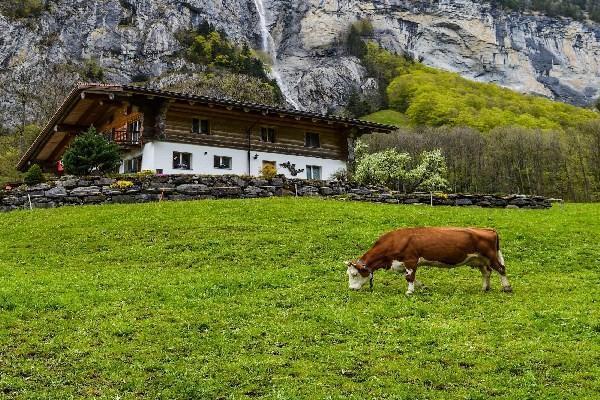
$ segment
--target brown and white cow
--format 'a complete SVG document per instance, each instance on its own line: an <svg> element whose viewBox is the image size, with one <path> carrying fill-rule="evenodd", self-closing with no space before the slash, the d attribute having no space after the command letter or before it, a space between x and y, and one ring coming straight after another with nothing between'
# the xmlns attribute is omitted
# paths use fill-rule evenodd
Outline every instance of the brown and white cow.
<svg viewBox="0 0 600 400"><path fill-rule="evenodd" d="M490 290L490 276L493 269L499 273L504 291L509 293L512 289L506 275L503 257L499 247L499 238L497 232L492 229L430 227L408 228L396 230L383 235L359 260L346 263L350 289L358 290L368 281L372 288L373 280L373 273L379 269L390 269L395 272L404 273L408 284L407 295L413 294L415 286L423 286L415 277L419 266L432 266L446 268L452 268L465 265L480 269L483 277L483 291Z"/></svg>

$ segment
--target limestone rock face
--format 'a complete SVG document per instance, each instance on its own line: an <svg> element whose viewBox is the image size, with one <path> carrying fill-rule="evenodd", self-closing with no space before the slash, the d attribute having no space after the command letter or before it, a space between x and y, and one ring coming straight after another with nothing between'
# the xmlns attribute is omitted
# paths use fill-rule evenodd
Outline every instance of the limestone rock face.
<svg viewBox="0 0 600 400"><path fill-rule="evenodd" d="M261 50L266 32L272 37L274 59L272 69L290 103L307 110L330 111L344 104L352 88L366 90L376 85L356 58L347 55L341 42L350 24L359 19L370 18L375 29L372 39L391 50L410 54L428 65L456 72L470 79L496 83L519 91L538 94L579 105L588 104L600 95L600 27L570 20L515 13L507 14L489 4L466 0L415 1L411 0L178 0L53 0L41 15L16 21L0 14L0 81L12 78L24 69L35 71L34 79L53 79L47 74L51 65L69 63L80 65L85 59L94 58L104 68L106 81L121 83L193 69L183 58L175 34L179 30L192 28L207 20L235 40ZM0 91L0 107L16 107L13 100Z"/></svg>

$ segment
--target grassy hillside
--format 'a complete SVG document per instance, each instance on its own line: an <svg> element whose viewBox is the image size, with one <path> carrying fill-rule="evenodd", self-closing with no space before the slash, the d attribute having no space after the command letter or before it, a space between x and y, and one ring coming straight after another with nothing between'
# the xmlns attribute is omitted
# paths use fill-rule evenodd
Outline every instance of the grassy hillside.
<svg viewBox="0 0 600 400"><path fill-rule="evenodd" d="M600 389L600 314L597 306L600 253L595 239L600 235L600 205L571 205L544 211L392 206L319 200L269 199L107 206L17 212L0 216L0 392L4 398L244 398L428 398L432 399L537 398L592 398ZM407 225L454 225L493 226L499 230L514 294L503 294L496 275L491 293L480 293L480 272L465 268L454 270L424 270L418 274L430 289L406 299L404 279L387 272L376 273L374 291L349 292L343 261L361 254L382 232Z"/></svg>
<svg viewBox="0 0 600 400"><path fill-rule="evenodd" d="M405 126L410 126L408 119L406 115L398 111L388 109L377 111L362 118L369 121L393 125L400 127Z"/></svg>
<svg viewBox="0 0 600 400"><path fill-rule="evenodd" d="M522 94L496 85L476 82L463 78L458 74L435 69L383 50L375 44L368 43L363 60L372 75L379 78L380 82L387 86L387 94L390 109L387 113L379 112L366 117L371 120L399 125L456 126L471 127L483 132L503 126L516 126L534 129L546 129L561 130L600 118L600 114L590 109L586 109L554 101L541 97ZM390 116L390 110L397 111Z"/></svg>

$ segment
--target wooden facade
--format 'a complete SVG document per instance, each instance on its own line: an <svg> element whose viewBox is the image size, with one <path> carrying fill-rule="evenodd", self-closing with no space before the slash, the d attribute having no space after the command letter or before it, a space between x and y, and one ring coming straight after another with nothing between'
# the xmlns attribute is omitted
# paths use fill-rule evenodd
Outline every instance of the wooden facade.
<svg viewBox="0 0 600 400"><path fill-rule="evenodd" d="M124 154L140 152L146 144L154 142L182 143L213 148L224 148L247 151L249 160L251 153L257 152L292 155L311 158L353 161L353 141L358 136L374 132L391 132L395 127L369 122L227 100L129 86L107 85L81 85L72 92L18 164L19 169L26 170L30 164L37 163L50 172L75 137L93 125L97 131L122 147Z"/></svg>

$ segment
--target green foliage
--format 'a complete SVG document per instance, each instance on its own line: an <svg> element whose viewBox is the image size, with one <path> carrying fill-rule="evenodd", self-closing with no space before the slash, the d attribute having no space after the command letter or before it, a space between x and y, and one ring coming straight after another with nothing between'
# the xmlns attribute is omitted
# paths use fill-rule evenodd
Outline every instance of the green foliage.
<svg viewBox="0 0 600 400"><path fill-rule="evenodd" d="M401 153L393 149L388 149L380 152L368 154L360 158L357 163L354 178L358 182L363 184L382 185L392 188L397 188L406 180L408 175L407 166L412 158L406 153Z"/></svg>
<svg viewBox="0 0 600 400"><path fill-rule="evenodd" d="M280 105L284 101L281 92L277 86L248 75L231 73L224 70L216 70L216 71L204 73L196 73L177 83L165 88L171 90L200 95L218 97L228 97L243 101L272 105Z"/></svg>
<svg viewBox="0 0 600 400"><path fill-rule="evenodd" d="M348 172L345 168L341 168L337 170L331 175L331 179L340 182L346 182L349 180L349 176Z"/></svg>
<svg viewBox="0 0 600 400"><path fill-rule="evenodd" d="M11 18L23 18L36 17L40 15L45 8L45 2L42 0L3 0L0 4L0 11L5 15Z"/></svg>
<svg viewBox="0 0 600 400"><path fill-rule="evenodd" d="M0 214L1 335L0 390L4 398L151 398L180 399L255 398L274 399L367 398L451 400L456 399L597 399L600 319L598 306L600 270L594 260L600 259L600 204L570 205L544 210L497 210L455 207L417 207L274 197L270 199L183 202L62 208ZM376 271L374 291L349 292L343 261L361 256L383 232L406 226L489 226L498 229L508 274L515 291L511 296L500 292L499 276L493 275L491 292L480 293L480 272L466 267L454 269L420 269L416 276L430 288L406 299L406 279L388 271Z"/></svg>
<svg viewBox="0 0 600 400"><path fill-rule="evenodd" d="M270 164L265 164L260 170L260 177L261 177L268 180L272 179L276 177L278 172L276 167Z"/></svg>
<svg viewBox="0 0 600 400"><path fill-rule="evenodd" d="M185 55L191 62L207 66L207 72L200 74L195 74L193 79L174 85L173 89L181 89L186 88L197 94L231 97L241 101L247 101L278 105L284 102L282 94L276 82L268 77L267 68L259 56L252 51L247 44L239 46L229 40L224 32L215 30L213 26L204 22L198 29L193 31L188 30L180 31L175 35L184 49Z"/></svg>
<svg viewBox="0 0 600 400"><path fill-rule="evenodd" d="M471 128L430 127L402 128L391 134L366 135L362 139L372 153L390 149L409 153L413 159L426 151L441 149L447 164L447 175L449 190L453 192L472 193L509 193L532 194L564 198L575 201L600 201L600 121L595 121L564 131L547 131L533 130L517 127L500 127L483 134Z"/></svg>
<svg viewBox="0 0 600 400"><path fill-rule="evenodd" d="M231 72L241 74L246 74L269 82L263 62L258 58L246 44L240 47L236 45L228 39L225 33L214 30L210 25L203 25L199 31L195 32L184 31L178 34L178 38L186 48L186 54L189 60L195 63L205 65L211 68L223 68Z"/></svg>
<svg viewBox="0 0 600 400"><path fill-rule="evenodd" d="M19 171L16 170L16 166L22 154L22 152L26 150L39 133L40 129L37 125L26 125L22 135L20 130L8 133L0 134L0 184L10 181L16 181L21 179L22 175Z"/></svg>
<svg viewBox="0 0 600 400"><path fill-rule="evenodd" d="M91 127L88 131L77 136L65 153L63 157L63 164L67 173L82 176L94 173L103 174L111 172L117 169L120 163L120 151L118 146L109 142L103 137L97 134L95 128Z"/></svg>
<svg viewBox="0 0 600 400"><path fill-rule="evenodd" d="M360 183L370 185L381 185L406 192L413 192L417 190L433 190L446 188L448 183L444 176L447 171L446 163L444 157L439 149L431 151L424 151L420 156L420 161L415 167L411 168L413 158L408 153L400 152L395 149L386 149L378 152L357 156L357 164L354 179ZM364 146L360 141L357 146Z"/></svg>
<svg viewBox="0 0 600 400"><path fill-rule="evenodd" d="M406 73L410 71L426 68L421 64L416 62L405 56L392 53L382 48L376 42L367 42L367 53L363 59L363 62L370 76L375 77L380 82L380 86L386 88L393 79L400 74Z"/></svg>
<svg viewBox="0 0 600 400"><path fill-rule="evenodd" d="M512 10L528 10L539 11L549 16L554 17L562 16L580 20L587 16L596 22L600 22L600 1L596 0L496 0L497 4Z"/></svg>
<svg viewBox="0 0 600 400"><path fill-rule="evenodd" d="M412 187L416 190L422 190L429 191L442 190L448 188L448 181L445 177L447 173L447 168L446 161L440 149L436 149L431 151L426 151L422 153L420 163L410 172L410 176L412 179Z"/></svg>
<svg viewBox="0 0 600 400"><path fill-rule="evenodd" d="M387 109L385 110L381 110L368 115L362 117L364 120L376 122L384 124L393 125L400 127L410 125L408 118L405 114L395 110Z"/></svg>
<svg viewBox="0 0 600 400"><path fill-rule="evenodd" d="M105 75L102 67L97 60L92 58L85 60L81 69L80 76L82 80L89 82L99 83L104 82Z"/></svg>
<svg viewBox="0 0 600 400"><path fill-rule="evenodd" d="M134 186L134 183L130 181L126 180L119 180L115 182L109 187L116 189L123 190L131 188Z"/></svg>
<svg viewBox="0 0 600 400"><path fill-rule="evenodd" d="M376 78L384 85L389 82L386 93L390 108L397 113L384 112L379 115L371 115L372 119L401 126L409 125L448 126L468 126L484 132L503 126L517 126L534 129L564 129L600 118L596 112L539 97L521 94L495 85L470 81L457 74L434 69L400 55L393 54L381 48L376 43L368 43L368 52L363 61L371 76Z"/></svg>
<svg viewBox="0 0 600 400"><path fill-rule="evenodd" d="M367 19L363 19L353 23L350 27L346 35L344 42L348 53L362 59L365 57L368 51L367 46L364 39L373 34L373 26L371 21Z"/></svg>
<svg viewBox="0 0 600 400"><path fill-rule="evenodd" d="M406 57L393 54L379 47L376 43L370 42L365 43L362 37L358 38L364 46L364 53L362 54L361 61L367 70L369 75L377 80L379 90L371 93L362 94L355 90L351 91L347 101L346 109L347 113L354 117L360 117L380 109L388 107L388 99L386 89L392 80L398 73L412 67L417 67L421 64L416 64Z"/></svg>
<svg viewBox="0 0 600 400"><path fill-rule="evenodd" d="M40 183L45 182L45 179L41 168L38 164L33 164L28 170L25 174L23 179L24 183L30 186L36 185Z"/></svg>
<svg viewBox="0 0 600 400"><path fill-rule="evenodd" d="M406 114L410 122L415 125L447 126L468 126L485 132L500 126L519 126L527 128L552 129L562 129L598 118L598 114L592 111L538 97L525 95L491 84L474 82L461 77L457 74L420 66L418 68L401 71L399 76L394 79L388 88L388 95L391 108Z"/></svg>

